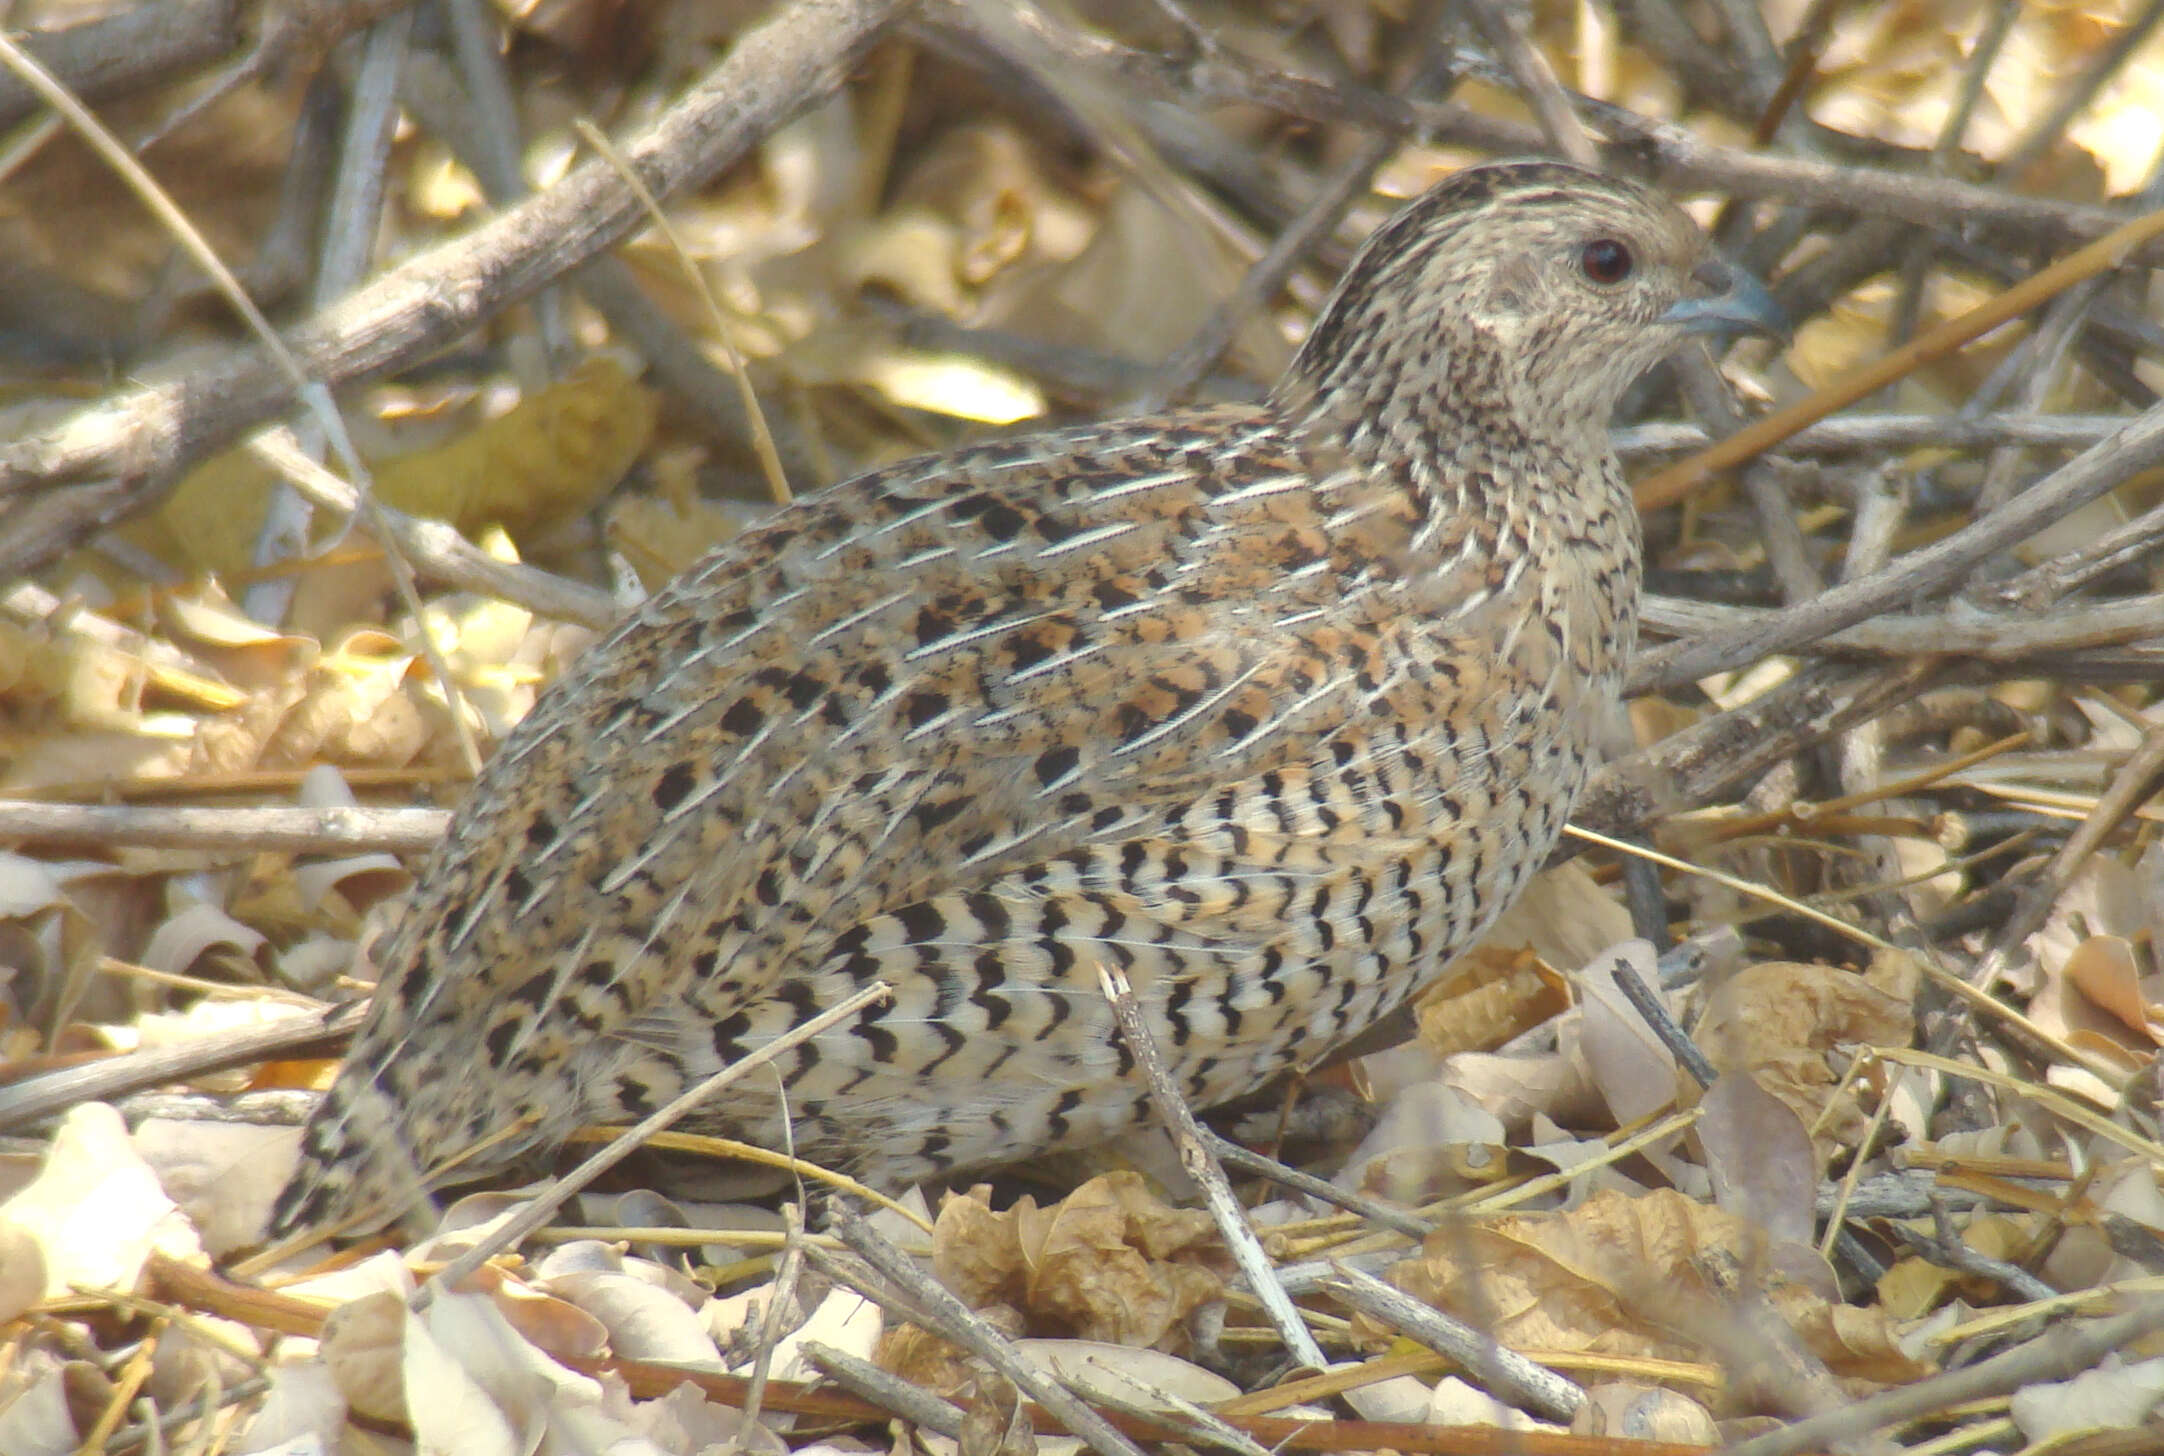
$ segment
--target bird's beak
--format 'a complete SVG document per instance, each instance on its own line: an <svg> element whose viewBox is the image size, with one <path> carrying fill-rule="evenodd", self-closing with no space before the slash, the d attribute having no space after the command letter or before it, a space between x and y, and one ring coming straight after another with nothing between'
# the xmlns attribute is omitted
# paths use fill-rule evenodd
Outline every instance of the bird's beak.
<svg viewBox="0 0 2164 1456"><path fill-rule="evenodd" d="M1685 332L1711 334L1752 333L1787 341L1792 333L1786 314L1764 285L1747 271L1718 258L1709 258L1692 270L1693 295L1678 301L1661 315L1660 321L1681 327Z"/></svg>

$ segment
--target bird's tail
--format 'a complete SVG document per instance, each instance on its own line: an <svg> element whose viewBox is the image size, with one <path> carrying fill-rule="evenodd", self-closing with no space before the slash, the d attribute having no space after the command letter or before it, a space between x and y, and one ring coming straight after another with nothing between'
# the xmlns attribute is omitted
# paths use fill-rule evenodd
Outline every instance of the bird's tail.
<svg viewBox="0 0 2164 1456"><path fill-rule="evenodd" d="M301 1140L299 1161L276 1201L265 1233L268 1240L281 1240L304 1231L367 1231L389 1223L432 1224L435 1204L429 1195L427 1169L414 1151L415 1140L401 1124L397 1103L379 1086L357 1050L309 1119Z"/></svg>

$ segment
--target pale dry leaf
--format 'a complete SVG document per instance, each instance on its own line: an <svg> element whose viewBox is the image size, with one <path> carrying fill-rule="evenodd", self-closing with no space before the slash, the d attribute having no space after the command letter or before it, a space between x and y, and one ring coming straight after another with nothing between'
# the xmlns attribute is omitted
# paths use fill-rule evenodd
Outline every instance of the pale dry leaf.
<svg viewBox="0 0 2164 1456"><path fill-rule="evenodd" d="M404 1299L390 1291L379 1291L342 1303L327 1314L318 1336L318 1357L346 1406L369 1418L387 1422L405 1423L408 1403L404 1377L407 1316Z"/></svg>
<svg viewBox="0 0 2164 1456"><path fill-rule="evenodd" d="M624 1423L637 1435L672 1456L679 1453L726 1456L742 1451L757 1456L783 1456L789 1447L764 1423L746 1423L743 1412L717 1403L688 1381L658 1399L634 1402L623 1415ZM618 1446L607 1447L608 1456L616 1456Z"/></svg>
<svg viewBox="0 0 2164 1456"><path fill-rule="evenodd" d="M141 963L155 970L178 974L188 972L207 953L217 948L242 961L253 962L268 942L264 935L208 902L198 901L185 904L158 927L140 955Z"/></svg>
<svg viewBox="0 0 2164 1456"><path fill-rule="evenodd" d="M1628 940L1588 962L1577 978L1581 996L1581 1047L1591 1075L1618 1125L1625 1125L1664 1110L1676 1102L1679 1073L1671 1053L1616 986L1611 968L1618 963L1630 967L1648 987L1658 987L1657 965L1650 942Z"/></svg>
<svg viewBox="0 0 2164 1456"><path fill-rule="evenodd" d="M1513 1135L1529 1126L1536 1116L1543 1116L1560 1126L1590 1126L1604 1107L1583 1058L1558 1052L1531 1056L1509 1056L1481 1053L1462 1053L1447 1060L1437 1079L1463 1092L1495 1115Z"/></svg>
<svg viewBox="0 0 2164 1456"><path fill-rule="evenodd" d="M879 1305L853 1290L837 1287L827 1295L804 1323L787 1333L775 1346L770 1368L775 1379L818 1381L823 1375L803 1353L803 1345L813 1341L870 1360L885 1329L885 1315Z"/></svg>
<svg viewBox="0 0 2164 1456"><path fill-rule="evenodd" d="M556 1245L532 1269L537 1284L573 1272L623 1273L665 1291L688 1307L703 1310L713 1297L707 1287L687 1274L653 1259L629 1254L621 1243L583 1238ZM681 1211L662 1217L627 1216L670 1209L674 1206L649 1190L633 1190L621 1195L599 1195L588 1205L582 1195L582 1207L609 1207L613 1212L580 1220L594 1225L613 1221L621 1227L659 1226L708 1228L701 1215L700 1221L687 1221ZM721 1208L725 1205L706 1205L702 1208Z"/></svg>
<svg viewBox="0 0 2164 1456"><path fill-rule="evenodd" d="M585 360L559 380L524 397L509 410L435 447L374 464L375 488L380 500L410 514L446 521L471 536L498 524L515 536L529 536L587 510L620 480L650 441L658 413L657 399L618 358L599 354Z"/></svg>
<svg viewBox="0 0 2164 1456"><path fill-rule="evenodd" d="M178 778L188 772L193 758L190 743L196 731L195 719L161 714L145 720L138 731L76 731L40 736L9 756L0 786L9 796L31 796L57 787Z"/></svg>
<svg viewBox="0 0 2164 1456"><path fill-rule="evenodd" d="M2023 943L2040 967L2062 967L2081 943L2094 935L2117 936L2136 943L2153 932L2151 898L2158 890L2149 878L2158 871L2152 866L2127 866L2111 855L2093 855L2086 859L2065 891L2057 898L2044 924Z"/></svg>
<svg viewBox="0 0 2164 1456"><path fill-rule="evenodd" d="M546 1391L526 1382L512 1408L501 1407L469 1367L487 1355L478 1348L445 1345L428 1329L428 1321L408 1313L403 1337L401 1369L417 1456L526 1456L532 1448L521 1429L533 1430L543 1425ZM447 1302L465 1296L446 1296L431 1305L431 1313Z"/></svg>
<svg viewBox="0 0 2164 1456"><path fill-rule="evenodd" d="M2095 1222L2068 1223L2037 1271L2054 1288L2075 1290L2141 1277L2152 1271L2141 1259L2116 1249L2106 1229ZM2097 1164L2090 1186L2090 1199L2101 1213L2128 1219L2160 1236L2164 1236L2164 1191L2160 1191L2155 1170L2146 1160L2123 1155Z"/></svg>
<svg viewBox="0 0 2164 1456"><path fill-rule="evenodd" d="M143 1013L131 1025L106 1028L115 1046L149 1048L201 1042L232 1030L257 1028L277 1023L309 1018L317 1013L291 1001L254 997L220 999L204 998L179 1011Z"/></svg>
<svg viewBox="0 0 2164 1456"><path fill-rule="evenodd" d="M232 1449L241 1456L270 1456L274 1453L326 1453L337 1449L338 1434L345 1425L347 1408L330 1371L319 1360L274 1366L268 1373L269 1389L248 1419Z"/></svg>
<svg viewBox="0 0 2164 1456"><path fill-rule="evenodd" d="M237 1321L199 1313L171 1324L161 1335L152 1354L152 1372L143 1389L163 1409L175 1409L212 1386L223 1392L256 1375L261 1370L264 1337L251 1327Z"/></svg>
<svg viewBox="0 0 2164 1456"><path fill-rule="evenodd" d="M1034 1339L1015 1341L1015 1350L1085 1397L1125 1405L1168 1411L1178 1409L1180 1401L1205 1406L1240 1395L1239 1388L1226 1378L1164 1351L1083 1339Z"/></svg>
<svg viewBox="0 0 2164 1456"><path fill-rule="evenodd" d="M2083 1373L2066 1382L2030 1385L2015 1392L2009 1412L2030 1442L2043 1442L2088 1431L2129 1429L2145 1423L2164 1397L2164 1359L2151 1359Z"/></svg>
<svg viewBox="0 0 2164 1456"><path fill-rule="evenodd" d="M1942 1305L1951 1296L1965 1296L1980 1302L1992 1300L1999 1291L1995 1279L1968 1275L1939 1259L1915 1254L1897 1259L1876 1284L1879 1307L1897 1319L1916 1318ZM1963 1244L1984 1257L2024 1265L2033 1256L2043 1231L2036 1216L1974 1215L1960 1222L1958 1236ZM1933 1232L1927 1221L1917 1220L1914 1225L1917 1233Z"/></svg>
<svg viewBox="0 0 2164 1456"><path fill-rule="evenodd" d="M1815 1232L1819 1168L1808 1132L1793 1109L1761 1088L1748 1072L1728 1072L1719 1077L1701 1098L1702 1114L1692 1131L1703 1149L1717 1206L1765 1228L1775 1239L1809 1245Z"/></svg>
<svg viewBox="0 0 2164 1456"><path fill-rule="evenodd" d="M879 347L860 353L855 377L897 405L990 425L1011 425L1043 415L1048 405L1043 392L1021 374L966 356Z"/></svg>
<svg viewBox="0 0 2164 1456"><path fill-rule="evenodd" d="M1428 1425L1462 1427L1481 1427L1511 1431L1538 1431L1559 1432L1566 1428L1555 1424L1539 1421L1453 1375L1439 1381L1430 1394L1422 1420Z"/></svg>
<svg viewBox="0 0 2164 1456"><path fill-rule="evenodd" d="M0 1218L0 1325L14 1320L45 1298L48 1280L40 1241L32 1231Z"/></svg>
<svg viewBox="0 0 2164 1456"><path fill-rule="evenodd" d="M1432 1396L1431 1383L1411 1375L1400 1375L1358 1386L1343 1392L1340 1397L1358 1418L1369 1421L1418 1422L1426 1419ZM1364 1362L1338 1362L1329 1367L1331 1373L1359 1368Z"/></svg>
<svg viewBox="0 0 2164 1456"><path fill-rule="evenodd" d="M0 851L0 921L25 919L66 903L66 896L57 867L47 862L11 852Z"/></svg>
<svg viewBox="0 0 2164 1456"><path fill-rule="evenodd" d="M1863 1134L1869 1121L1855 1080L1833 1100L1846 1060L1843 1049L1873 1046L1906 1047L1914 1035L1913 1002L1875 987L1867 977L1829 967L1801 963L1769 962L1744 968L1717 987L1697 1032L1697 1042L1718 1069L1747 1072L1762 1088L1785 1103L1816 1133L1814 1139L1821 1159L1828 1162Z"/></svg>
<svg viewBox="0 0 2164 1456"><path fill-rule="evenodd" d="M57 1298L76 1289L134 1291L145 1263L155 1254L199 1267L207 1261L194 1229L160 1187L155 1172L136 1154L119 1113L105 1103L84 1103L70 1110L61 1120L36 1178L0 1206L0 1227L12 1227L35 1241L46 1273L42 1298Z"/></svg>
<svg viewBox="0 0 2164 1456"><path fill-rule="evenodd" d="M844 230L837 240L842 281L854 292L873 284L917 309L959 318L963 310L963 295L959 276L961 239L957 227L927 209L902 206Z"/></svg>
<svg viewBox="0 0 2164 1456"><path fill-rule="evenodd" d="M1507 1134L1500 1120L1460 1090L1433 1082L1407 1087L1389 1100L1376 1124L1332 1179L1340 1187L1414 1206L1497 1180L1508 1173Z"/></svg>
<svg viewBox="0 0 2164 1456"><path fill-rule="evenodd" d="M1575 1206L1596 1191L1607 1190L1635 1197L1647 1191L1646 1186L1620 1170L1605 1139L1597 1137L1570 1138L1543 1116L1536 1117L1525 1141L1516 1144L1517 1150L1528 1158L1544 1163L1561 1172L1577 1174L1571 1181L1566 1206Z"/></svg>
<svg viewBox="0 0 2164 1456"><path fill-rule="evenodd" d="M600 1381L565 1369L524 1338L506 1317L496 1295L460 1293L440 1296L408 1322L405 1376L418 1444L424 1450L464 1451L463 1440L494 1442L500 1422L521 1453L542 1444L553 1449L606 1450L622 1439L638 1440L607 1409L607 1391ZM435 1392L430 1381L417 1379L418 1362L432 1354L457 1362L455 1372L438 1372L451 1407L441 1412L422 1409Z"/></svg>
<svg viewBox="0 0 2164 1456"><path fill-rule="evenodd" d="M1482 945L1506 948L1528 948L1550 967L1583 966L1605 950L1631 938L1633 929L1629 912L1612 892L1602 887L1580 861L1572 860L1535 874L1521 898L1502 914L1483 939Z"/></svg>
<svg viewBox="0 0 2164 1456"><path fill-rule="evenodd" d="M272 1205L298 1155L299 1128L152 1118L140 1122L131 1139L136 1152L155 1173L162 1187L199 1230L205 1249L218 1257L259 1242Z"/></svg>
<svg viewBox="0 0 2164 1456"><path fill-rule="evenodd" d="M607 1330L609 1347L617 1357L657 1362L717 1372L724 1368L720 1353L697 1312L670 1292L625 1272L588 1270L559 1273L541 1287L594 1317Z"/></svg>
<svg viewBox="0 0 2164 1456"><path fill-rule="evenodd" d="M2141 969L2134 946L2127 939L2114 935L2094 935L2079 943L2059 974L2091 1004L2117 1021L2119 1025L2151 1047L2164 1040L2164 1010L2148 998L2141 983Z"/></svg>
<svg viewBox="0 0 2164 1456"><path fill-rule="evenodd" d="M643 587L653 591L684 570L709 551L739 534L753 517L738 503L709 501L697 495L695 486L687 480L682 490L670 489L666 480L663 489L654 493L621 496L608 507L608 538L611 546L626 556Z"/></svg>
<svg viewBox="0 0 2164 1456"><path fill-rule="evenodd" d="M881 1368L913 1385L951 1399L968 1389L974 1377L970 1357L962 1348L907 1322L888 1329L880 1340L876 1359ZM977 1309L979 1317L994 1316L994 1328L1019 1329L1020 1317L1009 1306L995 1305Z"/></svg>
<svg viewBox="0 0 2164 1456"><path fill-rule="evenodd" d="M83 1434L79 1432L71 1412L65 1371L59 1367L36 1373L0 1410L0 1456L70 1456L83 1448Z"/></svg>
<svg viewBox="0 0 2164 1456"><path fill-rule="evenodd" d="M234 603L214 582L189 595L161 594L156 603L160 623L172 637L240 687L253 687L271 683L307 668L320 658L321 648L312 637L263 626Z"/></svg>
<svg viewBox="0 0 2164 1456"><path fill-rule="evenodd" d="M611 1329L596 1313L565 1297L528 1284L510 1275L493 1271L477 1278L468 1288L483 1289L495 1303L499 1313L520 1336L537 1349L551 1356L598 1358L611 1352Z"/></svg>
<svg viewBox="0 0 2164 1456"><path fill-rule="evenodd" d="M425 1238L407 1249L407 1257L416 1261L452 1260L521 1212L532 1200L534 1189L530 1186L523 1188L481 1190L458 1197L442 1210L435 1229Z"/></svg>
<svg viewBox="0 0 2164 1456"><path fill-rule="evenodd" d="M1570 1212L1460 1220L1430 1236L1420 1256L1394 1265L1389 1277L1405 1291L1480 1326L1510 1348L1531 1351L1580 1351L1612 1356L1718 1362L1734 1343L1725 1285L1713 1276L1720 1268L1743 1268L1786 1322L1836 1375L1866 1383L1914 1380L1924 1371L1897 1348L1891 1322L1880 1312L1829 1303L1822 1293L1783 1272L1783 1266L1816 1258L1808 1249L1787 1260L1760 1227L1664 1189L1637 1198L1599 1191Z"/></svg>
<svg viewBox="0 0 2164 1456"><path fill-rule="evenodd" d="M1574 1421L1572 1429L1581 1434L1710 1448L1720 1444L1720 1433L1711 1413L1702 1403L1682 1393L1661 1387L1621 1382L1603 1382L1587 1386L1588 1403L1580 1420Z"/></svg>

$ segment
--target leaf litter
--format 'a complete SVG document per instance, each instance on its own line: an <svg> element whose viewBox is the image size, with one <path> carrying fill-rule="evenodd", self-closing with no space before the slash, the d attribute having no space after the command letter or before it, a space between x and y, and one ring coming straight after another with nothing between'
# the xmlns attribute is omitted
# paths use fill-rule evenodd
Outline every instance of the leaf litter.
<svg viewBox="0 0 2164 1456"><path fill-rule="evenodd" d="M2000 950L1999 1015L1954 1016L1916 962L1707 879L1668 872L1660 914L1707 952L1681 969L1632 936L1612 857L1565 864L1422 997L1400 1045L1314 1076L1306 1103L1245 1110L1237 1134L1429 1225L1417 1239L1297 1191L1250 1184L1250 1214L1334 1366L1292 1375L1176 1164L1077 1167L1043 1188L947 1191L927 1232L892 1214L885 1228L1000 1336L1101 1404L1175 1420L1212 1405L1261 1445L1442 1451L1452 1425L1540 1433L1497 1382L1301 1282L1336 1260L1355 1265L1585 1387L1580 1433L1709 1445L1915 1383L2159 1292L2164 1242L2154 1107L2164 870L2155 799L2138 793L2014 946L1999 944L2010 907L2160 733L2153 640L1943 679L1818 757L1799 749L1733 788L1664 803L1656 844L1889 940L1919 932L1959 969ZM0 1144L0 1456L83 1449L533 1451L942 1450L950 1438L811 1388L831 1347L956 1402L962 1448L1014 1454L1076 1444L971 1353L817 1268L779 1287L790 1239L763 1210L644 1194L591 1195L456 1291L417 1301L425 1277L507 1214L517 1192L461 1199L429 1240L263 1264L250 1256L323 1061L269 1060L80 1103ZM668 322L709 362L739 354L805 483L1000 428L1104 413L1137 394L1282 224L1352 128L1189 95L1123 160L1075 117L1000 98L1007 81L908 37L709 188L669 204L730 332L724 349L656 238L623 251ZM461 732L498 742L591 635L453 581L429 581L416 617L371 535L319 515L300 558L260 560L256 529L276 478L239 450L204 460L163 502L6 592L0 623L0 794L29 803L333 810L453 804L464 786ZM511 314L429 369L344 399L384 504L630 602L760 513L750 445L657 382L617 322L576 302ZM0 1086L290 1019L359 990L412 867L361 844L317 852L58 840L25 831L0 856ZM2131 46L2054 134L2032 131L2139 20L2131 4L2018 6L1952 146L1963 76L1989 49L1990 7L1840 6L1816 43L1800 115L1871 166L1900 148L2011 193L2085 204L2126 197L2149 181L2164 46ZM114 362L223 348L223 327L166 265L170 246L65 139L39 147L11 180L9 297L77 299L65 327L8 360L10 436L68 417ZM573 114L635 124L724 52L752 6L503 7L536 178L561 177ZM1795 346L1726 361L1746 400L1792 401L2077 244L1857 268L1834 232L1802 226L1764 267L1803 305ZM2139 319L2154 285L2141 274L2093 300L2067 366L2044 329L2004 329L1897 382L1884 407L1921 416L2122 413L2160 383ZM1070 7L1115 43L1175 56L1184 12L1229 55L1300 75L1383 76L1415 5L1356 0L1306 7L1120 6ZM266 240L301 115L298 89L265 79L210 107L148 158L229 258ZM1563 83L1733 148L1752 122L1699 94L1708 39L1631 32L1604 6L1536 6L1531 33ZM1886 1429L1902 1444L2051 1440L2151 1423L2163 1388L2153 1334L2075 1373L2048 1371ZM1242 323L1211 391L1270 378L1354 237L1472 147L1408 145L1272 308ZM1752 508L1725 486L1648 523L1657 587L1764 600L1777 571ZM1926 445L1876 458L1900 483L1908 548L2066 457L2063 449ZM451 237L484 203L450 140L411 122L390 151L387 257ZM1812 667L1784 656L1632 705L1642 749L1796 684ZM1821 572L1843 572L1862 495L1854 461L1799 454L1793 529ZM2007 570L2052 569L2164 500L2149 473L2023 542ZM1610 974L1619 960L1649 981L1717 1075L1705 1089ZM1477 76L1456 99L1512 125L1529 115L1511 88ZM295 594L272 622L250 615L250 589L284 579ZM2108 581L2115 595L2158 589L2139 555ZM148 119L177 99L155 85L115 106ZM1767 31L1787 43L1807 7L1771 5ZM1894 1056L1920 1040L1977 1078ZM1292 1422L1252 1403L1316 1388Z"/></svg>

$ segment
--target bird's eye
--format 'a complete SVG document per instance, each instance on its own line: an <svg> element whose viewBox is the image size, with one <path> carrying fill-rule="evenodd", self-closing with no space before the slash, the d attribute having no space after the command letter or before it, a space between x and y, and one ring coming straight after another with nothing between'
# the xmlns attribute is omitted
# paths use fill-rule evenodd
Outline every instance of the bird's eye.
<svg viewBox="0 0 2164 1456"><path fill-rule="evenodd" d="M1621 283L1630 276L1634 265L1633 254L1627 245L1613 238L1600 238L1585 244L1580 254L1580 266L1585 276L1596 284L1611 286Z"/></svg>

